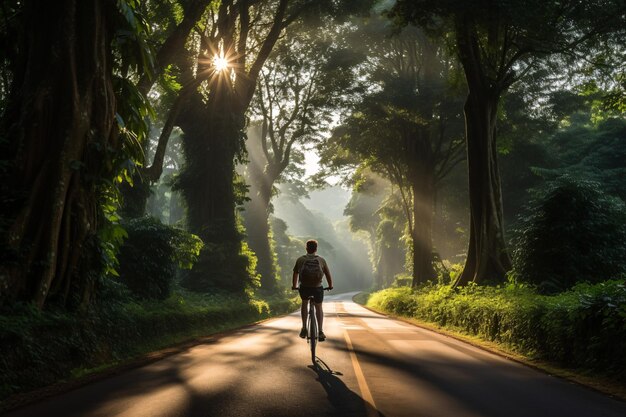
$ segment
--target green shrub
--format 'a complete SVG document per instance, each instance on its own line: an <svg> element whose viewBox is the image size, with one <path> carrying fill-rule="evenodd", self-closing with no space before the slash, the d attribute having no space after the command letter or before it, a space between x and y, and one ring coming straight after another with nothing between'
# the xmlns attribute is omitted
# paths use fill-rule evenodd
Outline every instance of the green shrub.
<svg viewBox="0 0 626 417"><path fill-rule="evenodd" d="M260 286L260 276L255 272L257 260L256 256L245 241L227 242L223 244L208 243L202 248L203 253L193 270L187 271L182 276L181 283L184 287L193 291L209 293L222 290L234 293L244 293L249 292Z"/></svg>
<svg viewBox="0 0 626 417"><path fill-rule="evenodd" d="M417 290L405 287L387 289L370 294L367 305L397 315L415 318L503 344L514 350L526 355L552 361L566 366L596 370L619 376L626 372L626 285L621 281L608 281L600 284L578 284L568 291L554 296L539 295L532 287L512 285L502 288L471 285L460 289L435 285L423 287Z"/></svg>
<svg viewBox="0 0 626 417"><path fill-rule="evenodd" d="M626 286L621 281L610 281L593 285L585 283L579 284L567 292L554 297L545 298L549 304L542 322L546 336L546 353L548 357L555 358L567 363L576 363L589 368L609 368L623 372L626 368Z"/></svg>
<svg viewBox="0 0 626 417"><path fill-rule="evenodd" d="M394 276L394 279L392 285L394 287L411 287L412 285L413 279L411 275L405 273L401 273Z"/></svg>
<svg viewBox="0 0 626 417"><path fill-rule="evenodd" d="M151 217L143 217L134 219L124 224L128 236L121 247L118 255L120 280L130 289L135 296L144 299L165 299L170 295L171 285L178 267L190 269L198 255L202 244L199 238L180 229L162 224L159 220Z"/></svg>
<svg viewBox="0 0 626 417"><path fill-rule="evenodd" d="M514 259L515 268L520 277L538 285L540 291L544 293L554 293L570 288L577 282L585 281L595 283L618 277L626 272L626 207L621 200L604 194L597 183L564 176L549 184L530 204L530 215L520 220L522 225L516 232Z"/></svg>

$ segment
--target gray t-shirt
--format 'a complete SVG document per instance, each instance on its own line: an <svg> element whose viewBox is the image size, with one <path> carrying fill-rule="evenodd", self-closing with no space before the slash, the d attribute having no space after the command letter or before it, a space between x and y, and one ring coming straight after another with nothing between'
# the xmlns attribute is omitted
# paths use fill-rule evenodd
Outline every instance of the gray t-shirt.
<svg viewBox="0 0 626 417"><path fill-rule="evenodd" d="M306 261L316 260L319 262L320 268L322 272L318 278L303 281L303 277L301 275L300 278L301 286L306 287L318 287L322 286L323 275L324 275L323 271L328 268L327 264L324 258L320 256L313 254L307 254L298 258L294 267L293 272L300 274L303 266Z"/></svg>

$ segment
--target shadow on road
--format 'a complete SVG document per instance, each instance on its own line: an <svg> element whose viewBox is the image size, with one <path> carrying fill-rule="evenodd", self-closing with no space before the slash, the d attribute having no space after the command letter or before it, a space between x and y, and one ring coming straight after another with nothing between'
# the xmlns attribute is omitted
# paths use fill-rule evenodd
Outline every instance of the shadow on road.
<svg viewBox="0 0 626 417"><path fill-rule="evenodd" d="M347 387L341 379L336 376L343 376L342 372L331 370L330 366L318 357L316 357L316 364L307 366L317 374L317 380L323 387L327 395L328 400L335 410L338 416L365 416L366 412L363 400L361 397Z"/></svg>
<svg viewBox="0 0 626 417"><path fill-rule="evenodd" d="M423 394L424 404L429 404L430 412L426 411L424 415L452 415L445 406L453 405L474 415L485 417L567 416L572 417L611 416L625 416L623 404L589 390L531 371L515 363L496 358L485 352L457 343L440 340L437 349L424 349L417 354L421 341L415 339L414 349L390 354L386 338L390 335L380 335L373 332L357 331L351 333L356 353L365 372L372 371L383 375L385 370L395 377L396 391L388 391L392 396L402 392L402 388L413 386L412 395ZM397 412L406 415L400 407L402 400L395 403L391 400ZM436 400L428 400L428 393L435 394Z"/></svg>

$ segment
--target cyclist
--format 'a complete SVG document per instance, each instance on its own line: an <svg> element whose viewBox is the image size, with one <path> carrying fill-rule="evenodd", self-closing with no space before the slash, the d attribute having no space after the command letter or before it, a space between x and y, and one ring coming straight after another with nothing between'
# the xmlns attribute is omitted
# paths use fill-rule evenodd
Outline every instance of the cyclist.
<svg viewBox="0 0 626 417"><path fill-rule="evenodd" d="M316 316L319 330L318 341L325 341L325 335L323 331L323 313L322 304L324 296L324 290L322 284L323 277L325 274L329 290L333 289L332 277L329 269L326 260L316 254L318 243L316 240L310 240L306 242L306 248L307 254L298 258L293 270L292 289L294 290L298 289L302 300L301 310L302 326L299 336L304 339L307 333L306 326L308 298L312 296L314 297ZM297 285L300 280L299 288Z"/></svg>

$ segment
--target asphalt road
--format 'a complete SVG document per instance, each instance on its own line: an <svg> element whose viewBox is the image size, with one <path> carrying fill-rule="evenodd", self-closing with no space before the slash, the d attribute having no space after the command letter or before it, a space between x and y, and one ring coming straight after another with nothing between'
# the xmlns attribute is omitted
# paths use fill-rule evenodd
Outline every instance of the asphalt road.
<svg viewBox="0 0 626 417"><path fill-rule="evenodd" d="M12 412L11 417L42 416L137 417L286 416L430 416L575 417L626 416L626 404L582 387L542 373L448 337L375 314L353 303L349 294L327 297L324 329L328 340L318 345L318 366L311 366L308 344L297 336L301 322L298 313L233 332L146 366L80 388Z"/></svg>

